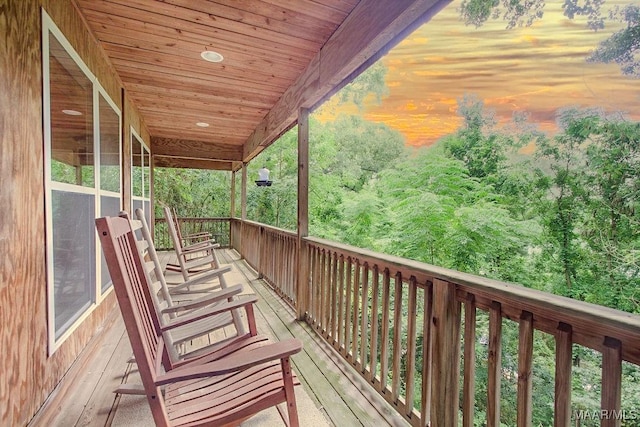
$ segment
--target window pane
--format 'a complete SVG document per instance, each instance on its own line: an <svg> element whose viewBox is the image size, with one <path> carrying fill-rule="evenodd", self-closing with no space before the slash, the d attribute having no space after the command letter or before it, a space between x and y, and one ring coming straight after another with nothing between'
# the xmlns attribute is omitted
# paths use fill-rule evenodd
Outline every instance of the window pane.
<svg viewBox="0 0 640 427"><path fill-rule="evenodd" d="M95 212L93 195L74 193L52 190L53 251L54 310L56 338L60 337L77 318L91 305L95 298L95 228L94 224Z"/></svg>
<svg viewBox="0 0 640 427"><path fill-rule="evenodd" d="M132 152L132 190L133 196L142 197L142 167L143 163L142 152L142 145L140 141L133 135L131 136Z"/></svg>
<svg viewBox="0 0 640 427"><path fill-rule="evenodd" d="M105 196L101 196L101 212L100 214L102 217L107 216L117 216L120 211L120 199L117 197ZM103 292L107 290L111 285L111 280L105 258L103 254L101 256L101 288Z"/></svg>
<svg viewBox="0 0 640 427"><path fill-rule="evenodd" d="M120 131L119 116L104 98L101 94L99 97L99 115L100 137L100 186L102 190L120 193Z"/></svg>
<svg viewBox="0 0 640 427"><path fill-rule="evenodd" d="M52 180L89 187L95 186L94 169L93 130L93 91L91 82L52 34L49 45L50 80L51 154L51 166Z"/></svg>

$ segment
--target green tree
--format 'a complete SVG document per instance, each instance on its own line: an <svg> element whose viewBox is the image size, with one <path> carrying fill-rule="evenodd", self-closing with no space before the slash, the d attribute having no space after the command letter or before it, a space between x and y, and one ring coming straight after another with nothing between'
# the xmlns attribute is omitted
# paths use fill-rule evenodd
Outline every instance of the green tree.
<svg viewBox="0 0 640 427"><path fill-rule="evenodd" d="M224 217L229 216L230 208L230 173L225 171L218 171L191 169L165 168L155 168L154 173L154 185L155 215L158 219L163 217L162 206L169 206L175 208L179 216L188 217Z"/></svg>
<svg viewBox="0 0 640 427"><path fill-rule="evenodd" d="M506 161L506 142L500 133L496 132L494 128L496 123L492 112L485 111L483 102L477 96L465 94L458 102L458 113L463 119L463 124L453 137L447 138L444 144L445 152L456 159L463 161L468 170L471 177L482 178L495 177Z"/></svg>

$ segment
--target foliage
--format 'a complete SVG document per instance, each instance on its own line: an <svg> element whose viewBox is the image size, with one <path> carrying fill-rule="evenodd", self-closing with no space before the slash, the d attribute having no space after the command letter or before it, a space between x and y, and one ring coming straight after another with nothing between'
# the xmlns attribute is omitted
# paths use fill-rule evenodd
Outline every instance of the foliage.
<svg viewBox="0 0 640 427"><path fill-rule="evenodd" d="M365 72L360 74L352 81L343 88L338 94L340 103L353 102L360 110L363 108L365 99L371 95L373 95L378 104L384 96L388 95L388 89L385 83L385 78L388 71L381 61L377 61Z"/></svg>
<svg viewBox="0 0 640 427"><path fill-rule="evenodd" d="M189 169L155 168L154 176L155 217L161 219L164 215L162 211L163 206L175 207L178 216L187 217L227 217L230 213L230 172Z"/></svg>

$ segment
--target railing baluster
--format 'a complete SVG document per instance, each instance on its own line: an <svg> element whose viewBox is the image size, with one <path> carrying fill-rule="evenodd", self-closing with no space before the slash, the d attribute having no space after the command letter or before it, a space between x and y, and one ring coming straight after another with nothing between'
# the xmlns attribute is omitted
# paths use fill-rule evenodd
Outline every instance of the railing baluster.
<svg viewBox="0 0 640 427"><path fill-rule="evenodd" d="M622 346L620 341L609 337L605 337L603 345L602 374L601 407L603 413L608 414L601 421L601 427L619 427L622 421L621 412L621 389L622 367Z"/></svg>
<svg viewBox="0 0 640 427"><path fill-rule="evenodd" d="M497 302L492 302L490 312L489 335L488 376L487 405L487 423L488 427L500 427L500 394L501 372L502 321L501 304Z"/></svg>
<svg viewBox="0 0 640 427"><path fill-rule="evenodd" d="M319 300L318 296L318 290L320 285L319 281L320 267L319 263L320 259L320 248L316 247L314 250L313 267L313 280L312 291L313 313L313 326L317 329L319 320L318 317Z"/></svg>
<svg viewBox="0 0 640 427"><path fill-rule="evenodd" d="M532 420L532 386L533 382L532 371L533 347L533 335L534 331L533 324L533 317L532 313L524 311L521 316L519 327L518 367L517 409L517 423L518 427L527 427L531 426Z"/></svg>
<svg viewBox="0 0 640 427"><path fill-rule="evenodd" d="M383 285L382 306L381 308L383 317L382 318L382 329L380 361L381 365L380 372L380 389L382 392L386 392L388 375L389 345L389 324L390 302L390 272L388 268L385 268L383 275Z"/></svg>
<svg viewBox="0 0 640 427"><path fill-rule="evenodd" d="M417 300L417 280L413 275L409 281L407 333L406 380L405 399L406 397L406 415L410 416L413 410L413 405L415 385L415 371L416 349L416 336Z"/></svg>
<svg viewBox="0 0 640 427"><path fill-rule="evenodd" d="M350 324L352 318L351 314L351 310L353 309L351 302L352 292L352 260L349 256L346 261L346 293L345 316L344 328L345 344L345 355L348 360L350 356L351 332Z"/></svg>
<svg viewBox="0 0 640 427"><path fill-rule="evenodd" d="M393 347L392 376L392 402L397 403L399 398L401 377L400 374L402 348L401 344L402 332L402 276L400 272L397 272L395 276L394 309L394 324Z"/></svg>
<svg viewBox="0 0 640 427"><path fill-rule="evenodd" d="M572 328L569 324L560 323L555 336L556 347L555 370L555 388L554 411L554 427L570 427L571 423L571 384L572 362Z"/></svg>
<svg viewBox="0 0 640 427"><path fill-rule="evenodd" d="M369 327L368 314L368 303L369 281L369 268L368 263L365 262L362 267L362 284L361 307L360 342L360 351L361 371L363 374L366 370L367 362L367 347Z"/></svg>
<svg viewBox="0 0 640 427"><path fill-rule="evenodd" d="M334 251L332 254L332 260L331 287L330 289L331 293L331 308L330 329L331 343L335 345L337 332L336 333L337 305L338 272L338 254Z"/></svg>
<svg viewBox="0 0 640 427"><path fill-rule="evenodd" d="M465 319L464 342L464 365L463 388L463 427L474 427L475 390L475 382L476 330L476 313L475 296L472 294L468 294L465 303Z"/></svg>
<svg viewBox="0 0 640 427"><path fill-rule="evenodd" d="M358 333L359 301L358 297L360 289L360 260L356 258L355 262L353 278L353 296L352 339L351 343L352 365L357 366L359 352L357 347L359 340Z"/></svg>
<svg viewBox="0 0 640 427"><path fill-rule="evenodd" d="M345 322L345 317L344 313L345 309L345 270L344 255L341 254L339 258L339 289L338 296L339 294L338 307L338 326L337 324L338 332L338 349L346 347L344 339L344 334L343 332L345 328L344 324Z"/></svg>
<svg viewBox="0 0 640 427"><path fill-rule="evenodd" d="M379 271L377 263L373 268L372 285L372 297L371 320L371 338L369 359L370 363L370 369L365 377L367 379L372 382L376 375L378 359L378 335L379 327L378 323L379 301Z"/></svg>
<svg viewBox="0 0 640 427"><path fill-rule="evenodd" d="M320 332L324 334L326 330L326 294L327 286L326 282L327 262L326 250L323 249L321 252L320 269L320 284L319 307L319 327Z"/></svg>

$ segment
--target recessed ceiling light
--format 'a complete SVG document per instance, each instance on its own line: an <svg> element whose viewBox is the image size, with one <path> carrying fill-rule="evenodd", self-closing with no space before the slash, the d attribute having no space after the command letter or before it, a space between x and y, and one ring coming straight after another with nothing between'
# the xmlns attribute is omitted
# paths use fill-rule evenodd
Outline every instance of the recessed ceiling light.
<svg viewBox="0 0 640 427"><path fill-rule="evenodd" d="M67 115L75 116L79 116L83 114L79 111L70 109L65 109L61 111Z"/></svg>
<svg viewBox="0 0 640 427"><path fill-rule="evenodd" d="M201 53L201 57L205 60L211 62L216 62L214 63L222 62L224 58L223 57L220 53L213 51L204 51Z"/></svg>
<svg viewBox="0 0 640 427"><path fill-rule="evenodd" d="M205 128L210 126L209 123L203 122L200 122L196 123L196 127L197 126Z"/></svg>

